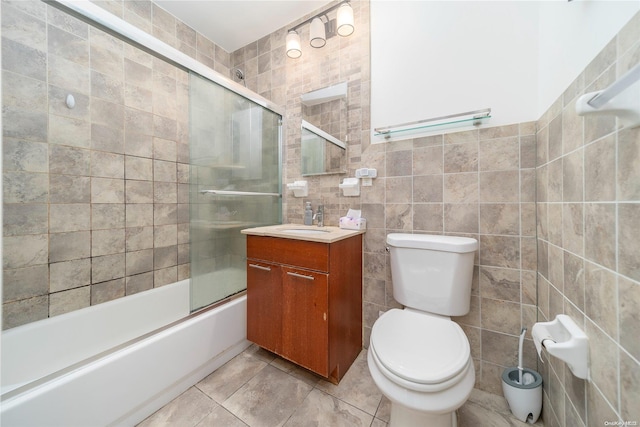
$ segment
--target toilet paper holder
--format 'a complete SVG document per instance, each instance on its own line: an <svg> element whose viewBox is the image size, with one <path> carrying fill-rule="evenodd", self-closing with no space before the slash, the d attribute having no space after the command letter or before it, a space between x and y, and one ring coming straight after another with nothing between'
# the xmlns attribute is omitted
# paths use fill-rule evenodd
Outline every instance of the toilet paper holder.
<svg viewBox="0 0 640 427"><path fill-rule="evenodd" d="M553 321L535 323L532 329L532 336L539 356L542 361L541 352L543 346L549 354L562 360L568 365L572 373L577 377L583 379L589 379L589 360L588 337L580 327L568 316L560 313Z"/></svg>

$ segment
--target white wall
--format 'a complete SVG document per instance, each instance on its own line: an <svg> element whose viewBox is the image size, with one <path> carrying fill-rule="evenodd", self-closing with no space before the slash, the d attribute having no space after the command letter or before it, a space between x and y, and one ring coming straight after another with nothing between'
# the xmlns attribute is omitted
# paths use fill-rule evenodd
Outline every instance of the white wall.
<svg viewBox="0 0 640 427"><path fill-rule="evenodd" d="M403 1L371 0L371 55L372 77L371 111L372 129L392 125L489 107L493 117L488 125L492 126L537 120L596 55L640 8L640 1L546 1L512 2ZM374 136L372 131L372 142L383 142L383 138Z"/></svg>
<svg viewBox="0 0 640 427"><path fill-rule="evenodd" d="M534 2L467 2L393 1L371 0L372 128L379 127L486 108L492 108L491 126L531 120L536 114L537 46L538 8ZM371 137L374 142L381 138Z"/></svg>
<svg viewBox="0 0 640 427"><path fill-rule="evenodd" d="M539 74L538 118L558 97L631 18L640 8L640 0L629 1L602 1L540 2L539 60L538 64Z"/></svg>

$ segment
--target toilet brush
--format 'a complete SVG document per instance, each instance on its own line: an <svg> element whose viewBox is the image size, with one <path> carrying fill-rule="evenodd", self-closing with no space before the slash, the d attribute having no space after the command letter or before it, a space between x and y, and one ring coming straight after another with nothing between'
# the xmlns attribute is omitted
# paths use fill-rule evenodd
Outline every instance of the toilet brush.
<svg viewBox="0 0 640 427"><path fill-rule="evenodd" d="M535 381L535 377L529 373L523 373L523 359L522 361L524 339L527 329L523 327L519 339L518 362L519 384L523 384L525 385L533 383Z"/></svg>
<svg viewBox="0 0 640 427"><path fill-rule="evenodd" d="M518 361L519 381L520 384L522 384L523 378L523 363L522 359L523 349L524 337L527 329L523 327L521 330L521 333L519 339Z"/></svg>
<svg viewBox="0 0 640 427"><path fill-rule="evenodd" d="M502 374L502 390L511 411L515 415L518 420L532 424L536 422L540 414L542 406L542 376L537 372L523 367L523 349L524 339L527 329L522 327L519 339L518 360L518 366L505 368Z"/></svg>

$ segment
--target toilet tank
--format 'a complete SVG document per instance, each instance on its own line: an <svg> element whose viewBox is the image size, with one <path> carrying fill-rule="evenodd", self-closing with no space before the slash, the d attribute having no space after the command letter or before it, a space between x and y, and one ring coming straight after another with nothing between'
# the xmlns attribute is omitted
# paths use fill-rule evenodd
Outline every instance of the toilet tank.
<svg viewBox="0 0 640 427"><path fill-rule="evenodd" d="M394 299L405 306L419 310L446 316L459 316L467 314L469 310L475 253L478 246L477 240L471 238L452 236L394 233L386 235L390 254Z"/></svg>

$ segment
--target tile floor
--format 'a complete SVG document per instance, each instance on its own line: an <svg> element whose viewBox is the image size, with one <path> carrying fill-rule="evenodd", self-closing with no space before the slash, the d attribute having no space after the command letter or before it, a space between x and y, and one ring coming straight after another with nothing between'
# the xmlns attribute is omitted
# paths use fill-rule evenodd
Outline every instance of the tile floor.
<svg viewBox="0 0 640 427"><path fill-rule="evenodd" d="M256 346L253 345L140 423L139 427L175 426L182 427L243 427L302 426L355 427L360 426L387 427L390 411L390 402L381 395L369 374L365 350L360 354L339 385L334 385L311 373ZM504 427L529 425L512 417L503 398L475 389L469 400L458 412L458 427ZM540 421L535 426L543 426Z"/></svg>

